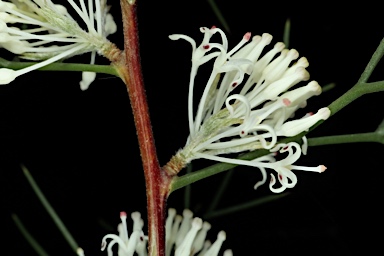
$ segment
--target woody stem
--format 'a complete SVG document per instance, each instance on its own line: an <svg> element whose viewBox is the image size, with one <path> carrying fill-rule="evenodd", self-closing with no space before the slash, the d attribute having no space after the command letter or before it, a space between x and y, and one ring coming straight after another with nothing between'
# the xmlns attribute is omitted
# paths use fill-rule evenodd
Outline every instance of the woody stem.
<svg viewBox="0 0 384 256"><path fill-rule="evenodd" d="M121 5L124 30L124 52L121 57L113 63L127 87L134 118L145 177L147 200L148 226L148 253L152 256L161 256L165 255L165 232L164 228L165 214L165 205L169 190L169 186L171 179L161 168L158 161L148 109L141 68L139 50L139 44L136 9L136 4L126 0L121 0Z"/></svg>

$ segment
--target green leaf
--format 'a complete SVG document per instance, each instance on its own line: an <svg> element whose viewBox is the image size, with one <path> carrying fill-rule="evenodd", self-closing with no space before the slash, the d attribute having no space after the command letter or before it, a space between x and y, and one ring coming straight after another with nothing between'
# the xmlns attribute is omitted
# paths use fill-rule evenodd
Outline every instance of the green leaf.
<svg viewBox="0 0 384 256"><path fill-rule="evenodd" d="M208 0L208 2L217 18L225 30L229 33L230 33L230 29L228 24L219 8L215 2L214 0Z"/></svg>
<svg viewBox="0 0 384 256"><path fill-rule="evenodd" d="M38 255L43 256L48 256L48 254L43 248L34 238L25 227L22 222L18 217L16 214L12 214L12 218L15 223L15 224L24 237L27 241L32 247Z"/></svg>
<svg viewBox="0 0 384 256"><path fill-rule="evenodd" d="M23 165L21 165L22 170L28 181L32 187L32 188L48 213L53 220L56 225L61 232L64 237L73 250L77 253L77 251L79 247L78 245L68 230L46 198L40 189L30 173L27 168Z"/></svg>

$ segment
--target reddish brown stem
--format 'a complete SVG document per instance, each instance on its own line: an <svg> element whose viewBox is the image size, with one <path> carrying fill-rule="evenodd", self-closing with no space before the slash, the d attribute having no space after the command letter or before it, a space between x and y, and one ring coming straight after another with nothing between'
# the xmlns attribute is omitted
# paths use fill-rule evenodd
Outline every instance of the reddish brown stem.
<svg viewBox="0 0 384 256"><path fill-rule="evenodd" d="M161 256L165 255L165 232L164 228L165 214L165 205L171 179L161 168L158 162L150 120L148 108L142 75L140 61L136 9L136 4L131 4L126 0L121 0L122 13L124 30L124 53L119 60L114 63L122 78L126 84L133 112L145 177L147 196L148 226L149 246L148 251L150 256Z"/></svg>

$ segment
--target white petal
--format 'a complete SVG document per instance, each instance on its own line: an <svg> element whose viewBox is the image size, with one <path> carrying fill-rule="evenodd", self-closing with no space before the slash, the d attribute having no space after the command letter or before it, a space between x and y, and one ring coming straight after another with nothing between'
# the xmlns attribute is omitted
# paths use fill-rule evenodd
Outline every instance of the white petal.
<svg viewBox="0 0 384 256"><path fill-rule="evenodd" d="M226 233L224 231L220 231L217 237L217 240L215 241L204 255L207 256L217 256L221 247L222 243L226 240Z"/></svg>
<svg viewBox="0 0 384 256"><path fill-rule="evenodd" d="M192 222L191 227L187 234L183 240L183 241L177 248L175 252L175 256L190 256L192 244L195 238L197 233L202 227L202 219L198 218L194 218Z"/></svg>
<svg viewBox="0 0 384 256"><path fill-rule="evenodd" d="M312 126L320 120L327 120L330 115L331 114L329 109L327 108L321 108L323 109L319 109L317 113L311 116L304 118L287 122L283 124L279 131L276 133L279 135L290 137L294 136L304 131L306 131Z"/></svg>
<svg viewBox="0 0 384 256"><path fill-rule="evenodd" d="M0 85L9 84L11 82L19 75L17 71L5 68L0 68Z"/></svg>
<svg viewBox="0 0 384 256"><path fill-rule="evenodd" d="M80 84L80 89L84 91L88 89L91 83L95 80L96 76L96 73L94 72L90 72L84 71L86 72L82 72L82 79L79 84Z"/></svg>
<svg viewBox="0 0 384 256"><path fill-rule="evenodd" d="M107 36L111 34L114 34L117 30L117 26L114 20L112 15L108 13L106 16L105 20L105 24L104 28L106 33L106 37Z"/></svg>

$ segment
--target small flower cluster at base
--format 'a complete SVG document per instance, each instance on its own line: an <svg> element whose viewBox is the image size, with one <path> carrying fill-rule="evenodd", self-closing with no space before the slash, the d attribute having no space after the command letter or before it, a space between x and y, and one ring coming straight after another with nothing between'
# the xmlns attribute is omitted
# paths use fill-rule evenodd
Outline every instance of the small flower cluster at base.
<svg viewBox="0 0 384 256"><path fill-rule="evenodd" d="M106 4L106 0L89 0L87 8L84 0L77 4L72 0L67 1L80 17L85 24L87 31L83 30L79 25L71 16L63 5L55 4L50 0L13 0L10 2L0 0L0 46L24 59L32 60L41 62L23 69L17 70L13 70L6 68L0 68L0 84L7 84L13 81L16 77L63 59L76 55L91 52L91 64L94 64L96 52L103 55L112 50L115 46L105 38L110 34L114 33L117 29L112 17L108 12L109 8ZM95 78L95 73L91 72L84 72L83 79L80 84L82 90L87 89L89 85ZM14 24L20 24L16 28Z"/></svg>
<svg viewBox="0 0 384 256"><path fill-rule="evenodd" d="M208 231L211 227L208 222L204 222L198 217L193 218L193 213L186 208L183 212L183 216L176 215L176 209L170 208L168 211L168 215L165 228L166 232L166 256L174 255L177 256L189 256L193 255L202 256L217 256L221 248L222 243L226 240L226 235L224 231L219 232L217 239L213 244L208 240L205 239ZM134 212L130 215L133 221L133 231L130 237L128 236L127 221L126 222L127 215L124 211L120 213L121 222L118 226L119 235L109 234L103 237L101 249L103 251L107 247L108 256L113 256L112 246L118 243L118 256L131 256L135 253L140 256L147 256L147 249L146 249L148 237L144 235L142 230L144 223L139 212ZM233 255L231 250L226 250L222 256L231 256ZM111 239L107 245L107 239Z"/></svg>
<svg viewBox="0 0 384 256"><path fill-rule="evenodd" d="M127 222L127 215L125 212L121 212L120 215L121 222L118 226L118 231L119 235L109 234L103 237L101 246L101 250L104 251L106 247L109 256L113 255L112 247L117 243L118 245L118 256L127 256L134 255L135 251L139 256L147 255L146 245L148 238L147 236L144 236L143 230L144 222L141 218L141 214L138 212L134 212L130 215L134 223L133 226L133 231L130 237L128 233ZM107 239L111 239L109 243L107 248L107 243Z"/></svg>
<svg viewBox="0 0 384 256"><path fill-rule="evenodd" d="M204 27L199 30L205 35L202 42L198 47L194 40L186 35L177 34L169 36L172 40L184 39L192 45L192 66L190 74L188 105L189 135L185 147L177 152L165 169L170 175L175 175L180 168L193 160L201 158L222 162L257 167L261 171L263 179L255 185L255 189L266 182L267 177L266 169L273 169L277 174L281 187L276 189L272 187L277 181L272 174L270 187L273 192L281 192L296 185L297 179L292 170L302 170L318 172L323 172L326 168L322 165L315 167L306 167L293 165L302 154L306 154L307 147L305 142L302 148L296 141L285 144L278 143L278 139L295 136L306 131L320 120L326 120L330 115L330 109L321 107L315 114L308 114L298 119L293 118L296 111L306 106L308 98L321 94L321 88L316 81L311 81L307 85L296 87L299 82L309 80L309 74L306 68L310 65L305 57L298 58L299 54L295 49L287 50L282 42L276 43L272 49L262 55L262 53L272 40L272 35L265 33L261 36L254 36L251 41L251 33L246 33L241 40L233 49L229 50L227 38L223 31L215 27L209 28ZM213 59L213 68L200 99L196 113L194 106L195 81L199 68ZM255 150L258 149L268 149L271 154L249 161L230 158L221 155ZM211 42L211 38L216 34L221 38L221 43ZM277 161L275 157L277 153L284 156L282 160Z"/></svg>

